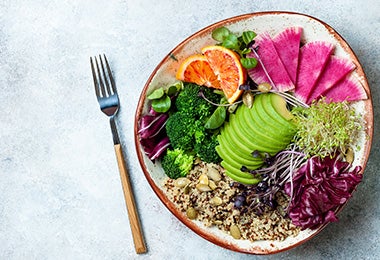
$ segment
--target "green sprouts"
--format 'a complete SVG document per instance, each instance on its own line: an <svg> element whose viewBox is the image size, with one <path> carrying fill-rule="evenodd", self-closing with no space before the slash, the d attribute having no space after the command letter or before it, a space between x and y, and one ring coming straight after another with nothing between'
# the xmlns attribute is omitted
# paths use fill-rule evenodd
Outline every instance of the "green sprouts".
<svg viewBox="0 0 380 260"><path fill-rule="evenodd" d="M333 156L338 152L345 153L352 143L355 143L358 133L362 127L361 119L359 117L355 112L354 108L350 106L348 102L330 103L323 98L322 99L314 103L308 108L304 108L298 107L294 108L292 112L295 116L294 120L297 122L298 130L294 138L296 145L309 157L316 155L322 157Z"/></svg>

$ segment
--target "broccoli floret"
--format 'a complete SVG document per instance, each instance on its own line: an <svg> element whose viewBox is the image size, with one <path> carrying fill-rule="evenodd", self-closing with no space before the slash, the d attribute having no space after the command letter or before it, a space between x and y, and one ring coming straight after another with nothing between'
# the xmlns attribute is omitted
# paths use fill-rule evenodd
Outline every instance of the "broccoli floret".
<svg viewBox="0 0 380 260"><path fill-rule="evenodd" d="M202 141L198 142L196 142L194 147L196 154L200 157L202 161L204 161L208 163L217 163L221 162L221 158L220 157L216 151L216 147L219 143L217 137L217 135L207 135Z"/></svg>
<svg viewBox="0 0 380 260"><path fill-rule="evenodd" d="M218 94L214 93L212 89L204 87L191 83L185 83L183 88L178 95L175 102L175 105L179 112L180 111L185 112L198 119L204 119L212 114L216 107L210 103L200 96L200 93L203 92L204 96L213 102L218 103L221 97Z"/></svg>
<svg viewBox="0 0 380 260"><path fill-rule="evenodd" d="M220 95L213 92L213 90L190 83L185 83L183 88L178 95L175 102L177 110L171 114L166 124L165 129L171 145L174 150L178 149L190 154L195 154L203 160L207 162L221 162L220 158L216 152L214 147L219 144L215 136L209 132L210 130L205 128L205 122L212 114L215 111L216 107L200 96L200 92L213 102L219 103Z"/></svg>
<svg viewBox="0 0 380 260"><path fill-rule="evenodd" d="M165 128L171 144L173 148L181 149L185 151L189 151L193 150L194 143L197 135L202 132L201 128L202 126L201 122L197 120L188 113L179 111L180 112L173 113L169 118L166 124Z"/></svg>
<svg viewBox="0 0 380 260"><path fill-rule="evenodd" d="M183 150L179 149L173 149L175 150L168 149L161 162L166 175L171 178L173 179L177 179L177 178L186 176L192 168L194 159L193 155L186 154Z"/></svg>

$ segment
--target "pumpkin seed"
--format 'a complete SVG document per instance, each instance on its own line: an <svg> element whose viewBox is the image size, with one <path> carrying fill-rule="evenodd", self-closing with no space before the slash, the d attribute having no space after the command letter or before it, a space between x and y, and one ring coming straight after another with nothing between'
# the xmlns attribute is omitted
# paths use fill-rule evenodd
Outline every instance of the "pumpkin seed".
<svg viewBox="0 0 380 260"><path fill-rule="evenodd" d="M189 179L184 177L181 177L179 178L174 181L174 185L179 188L183 188L184 187L190 183L190 180Z"/></svg>
<svg viewBox="0 0 380 260"><path fill-rule="evenodd" d="M204 192L211 191L212 189L207 185L199 183L199 184L196 185L196 187L199 191Z"/></svg>
<svg viewBox="0 0 380 260"><path fill-rule="evenodd" d="M259 84L257 88L260 92L265 93L269 92L271 90L272 86L268 83L262 83L260 84Z"/></svg>
<svg viewBox="0 0 380 260"><path fill-rule="evenodd" d="M244 105L245 105L249 108L251 108L253 104L254 96L254 94L253 93L249 91L245 91L242 98Z"/></svg>
<svg viewBox="0 0 380 260"><path fill-rule="evenodd" d="M196 219L198 213L197 212L193 207L189 207L188 209L187 207L186 214L189 219Z"/></svg>
<svg viewBox="0 0 380 260"><path fill-rule="evenodd" d="M208 176L205 174L201 174L199 178L199 183L202 184L208 185L209 181Z"/></svg>
<svg viewBox="0 0 380 260"><path fill-rule="evenodd" d="M236 225L231 225L230 228L230 233L232 237L236 239L240 239L241 237L241 233L239 227Z"/></svg>
<svg viewBox="0 0 380 260"><path fill-rule="evenodd" d="M210 180L209 181L209 185L208 186L213 190L214 190L218 187L217 186L214 181Z"/></svg>
<svg viewBox="0 0 380 260"><path fill-rule="evenodd" d="M345 157L347 162L351 164L352 162L353 164L354 158L354 153L353 149L349 147L346 151L346 153Z"/></svg>
<svg viewBox="0 0 380 260"><path fill-rule="evenodd" d="M216 196L212 198L210 202L211 202L212 205L217 206L221 205L223 201L221 201L223 200L219 197Z"/></svg>
<svg viewBox="0 0 380 260"><path fill-rule="evenodd" d="M212 180L217 182L221 180L221 176L217 169L216 169L212 167L208 168L207 174Z"/></svg>

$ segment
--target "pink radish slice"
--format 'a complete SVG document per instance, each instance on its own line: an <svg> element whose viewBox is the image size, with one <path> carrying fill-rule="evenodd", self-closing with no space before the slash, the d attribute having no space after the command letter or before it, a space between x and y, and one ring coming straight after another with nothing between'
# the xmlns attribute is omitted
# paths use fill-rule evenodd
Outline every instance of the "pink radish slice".
<svg viewBox="0 0 380 260"><path fill-rule="evenodd" d="M342 58L335 56L330 56L330 58L318 81L314 87L308 98L306 103L309 104L314 100L320 98L321 94L325 92L336 84L355 68L355 66L352 62L347 59Z"/></svg>
<svg viewBox="0 0 380 260"><path fill-rule="evenodd" d="M321 73L325 67L334 48L333 44L327 42L315 41L305 44L300 50L300 55L298 71L297 76L297 81L295 91L295 96L302 101L306 102L309 95L321 74Z"/></svg>
<svg viewBox="0 0 380 260"><path fill-rule="evenodd" d="M274 37L273 42L277 52L284 66L287 71L290 78L295 85L296 82L297 72L299 57L300 43L302 31L302 27L289 27Z"/></svg>
<svg viewBox="0 0 380 260"><path fill-rule="evenodd" d="M321 95L326 97L326 101L331 102L354 101L363 100L368 98L367 94L365 90L359 80L352 75L348 76L338 83L334 85L334 87L327 90L323 93Z"/></svg>
<svg viewBox="0 0 380 260"><path fill-rule="evenodd" d="M268 33L263 33L256 37L255 42L254 48L259 47L257 53L267 72L270 78L269 80L260 62L258 64L255 68L247 70L249 75L257 84L266 82L271 83L270 79L271 79L275 86L272 86L276 89L280 91L286 91L294 89L294 85L289 76L276 50L272 40ZM254 53L251 52L248 56L257 58Z"/></svg>

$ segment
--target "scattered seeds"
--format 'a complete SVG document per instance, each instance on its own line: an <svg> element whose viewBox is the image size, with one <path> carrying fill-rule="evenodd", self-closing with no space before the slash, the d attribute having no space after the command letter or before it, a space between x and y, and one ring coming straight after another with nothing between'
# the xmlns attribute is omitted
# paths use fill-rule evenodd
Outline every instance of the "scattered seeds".
<svg viewBox="0 0 380 260"><path fill-rule="evenodd" d="M253 104L254 96L254 94L250 91L245 91L242 97L242 98L244 105L245 105L249 108L251 108Z"/></svg>
<svg viewBox="0 0 380 260"><path fill-rule="evenodd" d="M231 225L230 228L230 233L232 237L236 239L240 239L241 237L241 233L239 227L236 225Z"/></svg>
<svg viewBox="0 0 380 260"><path fill-rule="evenodd" d="M260 92L265 93L269 92L271 90L272 86L268 83L262 83L257 86L259 87L257 87Z"/></svg>
<svg viewBox="0 0 380 260"><path fill-rule="evenodd" d="M189 219L194 219L196 218L198 214L196 210L192 207L189 207L188 209L187 207L186 214Z"/></svg>
<svg viewBox="0 0 380 260"><path fill-rule="evenodd" d="M212 190L208 185L199 183L199 184L196 185L196 187L199 191L204 192L210 191Z"/></svg>
<svg viewBox="0 0 380 260"><path fill-rule="evenodd" d="M190 180L184 177L181 177L179 178L174 181L174 185L179 188L183 188L184 187L190 183Z"/></svg>
<svg viewBox="0 0 380 260"><path fill-rule="evenodd" d="M217 206L221 205L223 201L222 200L221 198L216 196L217 197L213 197L210 202L215 206Z"/></svg>

